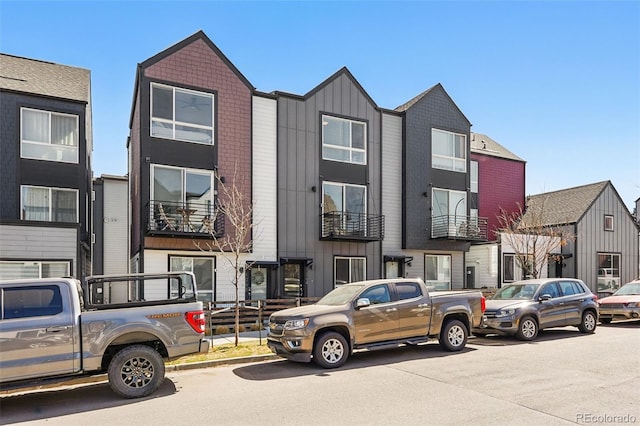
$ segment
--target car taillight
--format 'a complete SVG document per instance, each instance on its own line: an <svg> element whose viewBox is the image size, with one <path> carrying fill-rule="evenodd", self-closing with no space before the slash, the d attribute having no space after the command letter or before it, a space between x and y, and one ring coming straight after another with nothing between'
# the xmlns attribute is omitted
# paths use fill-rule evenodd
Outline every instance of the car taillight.
<svg viewBox="0 0 640 426"><path fill-rule="evenodd" d="M204 311L200 310L201 311L195 311L187 312L185 315L187 323L198 333L205 333L205 325L206 321Z"/></svg>
<svg viewBox="0 0 640 426"><path fill-rule="evenodd" d="M486 298L483 296L482 295L481 302L481 311L484 313L486 309Z"/></svg>

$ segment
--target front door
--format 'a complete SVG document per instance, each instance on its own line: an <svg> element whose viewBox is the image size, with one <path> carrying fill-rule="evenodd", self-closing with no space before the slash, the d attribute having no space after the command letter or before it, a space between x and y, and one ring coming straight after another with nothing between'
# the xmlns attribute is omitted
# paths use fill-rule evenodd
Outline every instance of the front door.
<svg viewBox="0 0 640 426"><path fill-rule="evenodd" d="M263 266L258 266L254 265L250 268L249 273L250 277L249 281L248 298L251 300L263 300L267 299L267 287L269 286L270 276L270 270Z"/></svg>
<svg viewBox="0 0 640 426"><path fill-rule="evenodd" d="M398 314L398 338L409 338L426 337L429 329L431 318L431 307L429 298L422 294L421 288L419 284L414 282L396 282L395 287L398 300L397 304Z"/></svg>
<svg viewBox="0 0 640 426"><path fill-rule="evenodd" d="M475 266L467 266L466 269L466 277L467 279L466 284L466 288L473 289L475 288Z"/></svg>
<svg viewBox="0 0 640 426"><path fill-rule="evenodd" d="M367 298L370 302L370 306L357 309L354 313L353 318L355 330L355 338L356 344L363 344L395 339L397 334L398 324L398 314L397 303L392 301L390 290L387 284L380 284L367 289L357 298Z"/></svg>
<svg viewBox="0 0 640 426"><path fill-rule="evenodd" d="M386 271L385 277L390 279L392 278L396 278L401 277L400 273L399 262L397 261L389 261L385 263L386 267Z"/></svg>
<svg viewBox="0 0 640 426"><path fill-rule="evenodd" d="M540 328L559 326L564 325L565 312L564 305L558 285L556 282L552 282L545 285L539 293L539 296L546 295L551 297L549 300L541 301L538 308L540 321Z"/></svg>
<svg viewBox="0 0 640 426"><path fill-rule="evenodd" d="M304 265L302 261L294 261L283 264L283 280L279 289L279 297L290 298L305 297L304 285Z"/></svg>

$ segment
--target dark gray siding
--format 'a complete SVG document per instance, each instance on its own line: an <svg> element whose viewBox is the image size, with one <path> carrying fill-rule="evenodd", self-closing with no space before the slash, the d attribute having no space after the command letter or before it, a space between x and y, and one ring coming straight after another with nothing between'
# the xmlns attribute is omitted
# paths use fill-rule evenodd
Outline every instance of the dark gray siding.
<svg viewBox="0 0 640 426"><path fill-rule="evenodd" d="M448 171L431 168L431 132L433 128L464 134L467 136L467 161L470 156L470 123L439 84L406 111L404 129L404 185L405 205L403 209L404 221L404 248L415 249L467 250L468 244L431 240L431 209L432 188L438 188L466 191L469 185L469 174Z"/></svg>
<svg viewBox="0 0 640 426"><path fill-rule="evenodd" d="M372 214L381 214L380 159L380 112L346 72L340 74L307 97L279 96L278 103L278 246L279 257L313 258L313 265L306 269L307 296L322 296L333 288L333 274L334 256L362 256L367 258L367 278L379 278L381 269L380 242L337 242L320 240L320 226L322 181L362 184L368 183L368 200L367 213ZM332 163L321 159L321 113L367 121L367 167Z"/></svg>

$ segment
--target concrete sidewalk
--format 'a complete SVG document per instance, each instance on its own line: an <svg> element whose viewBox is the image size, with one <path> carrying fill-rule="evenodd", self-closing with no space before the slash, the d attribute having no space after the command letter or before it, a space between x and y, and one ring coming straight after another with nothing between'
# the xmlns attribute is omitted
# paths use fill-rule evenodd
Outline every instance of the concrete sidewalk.
<svg viewBox="0 0 640 426"><path fill-rule="evenodd" d="M262 339L264 343L266 340L267 332L265 329L260 331L251 331L243 332L239 333L239 342L256 341ZM235 334L231 333L229 334L225 334L208 336L204 337L210 342L211 346L215 346L224 344L235 343Z"/></svg>

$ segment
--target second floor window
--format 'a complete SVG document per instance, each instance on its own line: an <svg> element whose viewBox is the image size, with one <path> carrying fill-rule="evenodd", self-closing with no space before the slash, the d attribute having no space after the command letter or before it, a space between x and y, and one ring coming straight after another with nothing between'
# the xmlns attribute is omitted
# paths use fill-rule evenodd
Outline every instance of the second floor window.
<svg viewBox="0 0 640 426"><path fill-rule="evenodd" d="M173 215L180 209L189 209L195 217L202 218L208 215L211 219L214 211L213 171L181 168L155 165L152 170L153 176L151 193L156 206L162 205L163 213Z"/></svg>
<svg viewBox="0 0 640 426"><path fill-rule="evenodd" d="M466 150L467 152L466 135L436 129L432 129L432 167L434 168L466 173L467 168L466 163L467 159Z"/></svg>
<svg viewBox="0 0 640 426"><path fill-rule="evenodd" d="M366 123L324 115L322 117L322 156L324 160L330 160L363 165L366 164Z"/></svg>
<svg viewBox="0 0 640 426"><path fill-rule="evenodd" d="M213 94L151 83L151 136L182 141L213 145L214 141L213 135L214 121L214 98Z"/></svg>
<svg viewBox="0 0 640 426"><path fill-rule="evenodd" d="M366 186L337 183L323 182L323 201L322 206L325 222L331 219L331 225L334 229L334 232L342 233L362 231L366 229Z"/></svg>
<svg viewBox="0 0 640 426"><path fill-rule="evenodd" d="M21 186L21 220L43 221L73 223L77 223L78 219L78 190L72 189L53 188L34 186Z"/></svg>
<svg viewBox="0 0 640 426"><path fill-rule="evenodd" d="M21 108L21 157L25 158L70 163L78 163L79 120L77 115L65 114L26 108Z"/></svg>

